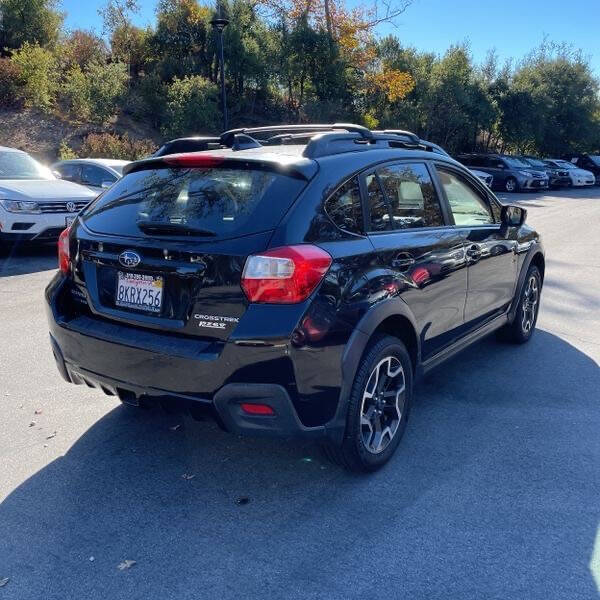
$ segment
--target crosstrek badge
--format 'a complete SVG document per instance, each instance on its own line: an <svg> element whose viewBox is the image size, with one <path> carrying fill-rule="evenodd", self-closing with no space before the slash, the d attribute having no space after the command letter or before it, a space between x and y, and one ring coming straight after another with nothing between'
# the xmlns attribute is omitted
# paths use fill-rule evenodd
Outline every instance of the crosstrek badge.
<svg viewBox="0 0 600 600"><path fill-rule="evenodd" d="M199 319L198 325L199 327L206 328L217 329L221 330L226 328L228 324L234 324L239 322L239 318L234 317L211 315L198 314L194 314L194 319Z"/></svg>

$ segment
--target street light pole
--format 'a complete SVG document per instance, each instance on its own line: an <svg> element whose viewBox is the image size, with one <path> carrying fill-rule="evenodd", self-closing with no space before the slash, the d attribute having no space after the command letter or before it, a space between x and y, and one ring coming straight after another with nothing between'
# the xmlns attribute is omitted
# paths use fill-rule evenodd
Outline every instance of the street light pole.
<svg viewBox="0 0 600 600"><path fill-rule="evenodd" d="M221 7L219 3L218 14L211 21L211 25L217 34L218 40L219 61L220 69L221 105L223 121L223 129L225 132L228 128L228 120L226 100L225 78L224 67L224 56L223 31L228 24L229 20L221 16Z"/></svg>

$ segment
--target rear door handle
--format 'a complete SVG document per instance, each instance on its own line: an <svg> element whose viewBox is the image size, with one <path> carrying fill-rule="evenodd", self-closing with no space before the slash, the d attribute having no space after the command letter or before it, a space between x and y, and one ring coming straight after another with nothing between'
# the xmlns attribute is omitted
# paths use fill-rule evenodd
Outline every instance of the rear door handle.
<svg viewBox="0 0 600 600"><path fill-rule="evenodd" d="M467 257L473 262L478 261L481 257L482 253L480 244L471 244L466 251Z"/></svg>
<svg viewBox="0 0 600 600"><path fill-rule="evenodd" d="M396 258L392 260L392 267L404 270L408 269L411 266L415 264L415 259L411 256L407 254L399 254Z"/></svg>

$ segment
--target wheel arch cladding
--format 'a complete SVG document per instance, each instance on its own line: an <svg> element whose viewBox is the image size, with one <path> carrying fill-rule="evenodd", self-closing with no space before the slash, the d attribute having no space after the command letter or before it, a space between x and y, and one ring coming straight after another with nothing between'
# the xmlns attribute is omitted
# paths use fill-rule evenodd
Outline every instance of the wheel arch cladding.
<svg viewBox="0 0 600 600"><path fill-rule="evenodd" d="M418 346L417 335L413 325L409 319L403 315L392 315L383 320L372 333L371 338L377 334L384 333L400 339L404 344L409 354L414 372L416 371L419 353L418 352Z"/></svg>
<svg viewBox="0 0 600 600"><path fill-rule="evenodd" d="M543 284L545 273L545 260L543 254L540 252L536 252L532 258L530 265L536 266L540 272L541 278Z"/></svg>

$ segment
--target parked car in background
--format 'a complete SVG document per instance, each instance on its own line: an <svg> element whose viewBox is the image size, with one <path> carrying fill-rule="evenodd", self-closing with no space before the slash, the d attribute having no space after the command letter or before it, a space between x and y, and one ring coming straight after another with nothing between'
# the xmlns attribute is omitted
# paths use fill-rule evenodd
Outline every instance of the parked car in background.
<svg viewBox="0 0 600 600"><path fill-rule="evenodd" d="M573 164L579 168L593 173L595 178L595 183L600 186L600 155L580 154L572 153L564 156L563 159Z"/></svg>
<svg viewBox="0 0 600 600"><path fill-rule="evenodd" d="M60 161L52 165L51 169L59 174L62 179L83 185L87 187L98 194L109 187L123 176L123 168L131 161L112 159L90 158L88 159L76 159Z"/></svg>
<svg viewBox="0 0 600 600"><path fill-rule="evenodd" d="M35 240L48 240L57 239L63 229L71 223L78 212L98 195L78 184L58 179L54 176L50 169L42 165L25 152L0 146L0 241Z"/></svg>
<svg viewBox="0 0 600 600"><path fill-rule="evenodd" d="M508 192L515 192L521 190L532 190L547 189L549 185L549 179L545 172L532 168L530 164L516 157L507 155L470 153L458 155L456 159L466 166L483 171L493 176L493 188Z"/></svg>
<svg viewBox="0 0 600 600"><path fill-rule="evenodd" d="M328 457L354 471L373 471L390 460L405 430L416 380L455 353L495 330L512 342L526 343L534 332L544 276L544 255L539 235L525 223L525 209L502 204L487 187L455 160L434 151L414 134L375 133L357 124L264 127L222 133L220 149L149 158L127 166L125 177L83 211L58 241L59 270L45 291L53 352L59 372L67 382L95 387L129 404L187 408L199 416L210 415L225 429L235 434L311 439L326 444ZM262 144L258 136L307 130L310 135L287 145ZM493 356L481 370L493 368Z"/></svg>
<svg viewBox="0 0 600 600"><path fill-rule="evenodd" d="M491 189L493 184L493 177L491 174L475 169L469 169L471 173L472 173L482 181L485 185Z"/></svg>
<svg viewBox="0 0 600 600"><path fill-rule="evenodd" d="M544 159L544 162L557 168L565 169L568 173L571 181L571 185L578 187L585 186L593 186L595 183L595 178L594 173L577 167L577 166L570 162L560 159Z"/></svg>
<svg viewBox="0 0 600 600"><path fill-rule="evenodd" d="M549 186L554 188L568 186L572 185L568 170L564 167L554 166L549 164L542 159L534 156L525 155L518 158L520 158L528 163L536 170L545 171L549 178Z"/></svg>

